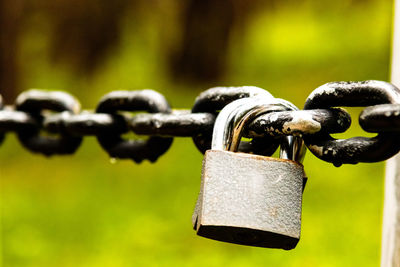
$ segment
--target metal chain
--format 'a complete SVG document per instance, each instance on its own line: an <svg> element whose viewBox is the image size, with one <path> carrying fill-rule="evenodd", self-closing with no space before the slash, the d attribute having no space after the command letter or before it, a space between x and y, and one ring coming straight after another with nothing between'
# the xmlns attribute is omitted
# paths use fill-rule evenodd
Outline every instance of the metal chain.
<svg viewBox="0 0 400 267"><path fill-rule="evenodd" d="M164 96L152 90L122 91L114 91L104 96L99 102L94 112L80 110L80 103L68 93L57 91L31 90L19 94L13 106L4 106L0 95L0 145L6 133L15 132L22 145L30 151L50 156L56 154L72 154L78 149L84 136L96 136L101 146L113 158L129 158L138 163L146 159L153 162L168 150L172 143L174 137L192 137L197 148L203 153L211 147L211 138L215 119L221 109L232 101L242 98L258 96L273 97L268 92L260 88L247 86L243 87L217 87L206 90L197 97L191 110L172 110ZM314 90L307 99L303 110L289 111L278 107L272 108L270 112L255 118L244 131L244 137L252 138L252 142L242 142L239 151L265 155L272 155L280 143L279 139L286 135L292 135L304 138L306 145L313 154L323 160L338 166L344 163L373 162L385 160L396 154L400 149L400 143L397 139L400 131L400 90L391 84L380 81L366 81L362 82L338 82L328 83ZM361 106L366 107L360 115L359 122L364 131L378 133L374 138L358 137L342 140L333 139L329 134L345 132L351 124L351 116L340 106ZM138 135L149 136L146 140L126 140L122 136L130 131ZM131 114L141 111L149 113Z"/></svg>

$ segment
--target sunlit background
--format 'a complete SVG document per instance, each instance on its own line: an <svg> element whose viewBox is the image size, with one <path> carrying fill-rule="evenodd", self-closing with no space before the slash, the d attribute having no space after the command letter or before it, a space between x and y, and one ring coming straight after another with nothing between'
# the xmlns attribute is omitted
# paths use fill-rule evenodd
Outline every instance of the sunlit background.
<svg viewBox="0 0 400 267"><path fill-rule="evenodd" d="M191 108L195 98L202 90L218 85L252 85L262 87L276 96L291 101L300 108L313 89L329 81L375 79L388 81L391 36L392 0L304 0L300 1L192 0L123 0L107 1L85 0L0 0L0 92L9 105L19 93L30 88L62 89L70 92L79 99L84 109L94 109L101 96L113 90L151 88L165 95L174 108ZM198 237L192 229L191 216L199 189L202 154L197 151L190 138L176 138L170 150L155 163L144 162L138 165L129 160L111 161L93 137L87 137L74 156L56 156L49 158L29 152L20 146L14 134L8 134L0 148L1 206L1 259L4 266L271 266L377 266L379 262L383 195L383 163L350 165L338 168L319 160L309 152L304 163L309 180L303 197L302 237L296 249L288 251L232 245ZM358 109L352 109L353 124L349 132L336 136L347 137L358 135L370 136L357 127Z"/></svg>

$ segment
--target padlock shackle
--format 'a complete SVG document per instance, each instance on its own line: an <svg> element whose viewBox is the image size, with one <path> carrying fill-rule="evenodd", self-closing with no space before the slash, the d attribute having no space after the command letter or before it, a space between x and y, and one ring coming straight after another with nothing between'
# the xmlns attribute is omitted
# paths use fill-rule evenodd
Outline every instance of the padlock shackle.
<svg viewBox="0 0 400 267"><path fill-rule="evenodd" d="M295 136L290 135L292 136L286 136L286 140L280 144L280 158L283 159L289 159L302 163L304 159L306 152L306 147L302 138Z"/></svg>
<svg viewBox="0 0 400 267"><path fill-rule="evenodd" d="M271 112L290 110L298 110L298 108L291 103L283 99L267 97L255 97L245 98L234 101L223 108L219 114L214 125L212 143L211 149L218 150L237 151L242 135L244 127L256 117L266 113ZM301 162L305 152L305 148L301 138L290 136L286 136L283 140L281 147L280 158L289 159Z"/></svg>

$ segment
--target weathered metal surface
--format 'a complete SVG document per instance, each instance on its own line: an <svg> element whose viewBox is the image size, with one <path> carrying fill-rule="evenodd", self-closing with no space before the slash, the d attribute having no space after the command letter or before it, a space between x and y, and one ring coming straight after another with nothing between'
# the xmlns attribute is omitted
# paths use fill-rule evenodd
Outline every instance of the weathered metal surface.
<svg viewBox="0 0 400 267"><path fill-rule="evenodd" d="M112 158L129 158L138 163L145 159L147 159L152 162L156 162L157 158L167 151L172 143L173 139L154 136L149 138L146 140L126 140L121 137L122 132L115 134L102 134L97 136L99 143L108 153ZM160 94L152 90L140 90L136 91L114 91L104 96L98 105L96 111L98 113L106 113L115 114L119 111L147 111L153 113L171 113L171 109L166 99Z"/></svg>
<svg viewBox="0 0 400 267"><path fill-rule="evenodd" d="M193 138L198 149L203 153L211 147L211 138L215 117L220 110L235 99L262 96L266 98L273 98L268 92L260 88L244 86L245 87L223 87L211 88L203 93L197 98L191 114L188 110L172 111L163 96L151 90L131 91L113 91L101 100L96 114L86 111L76 115L80 104L68 93L33 90L21 94L18 98L16 105L0 109L0 141L7 132L22 132L22 144L30 150L48 155L75 152L81 142L65 143L61 142L57 145L57 138L41 136L40 140L23 137L38 135L41 130L53 133L61 138L80 137L90 135L99 137L102 147L114 157L121 158L133 158L137 163L146 158L154 161L170 147L172 139L160 137L188 136ZM307 101L306 108L314 108L306 111L285 111L280 105L270 109L268 113L255 118L244 131L243 137L252 138L251 142L240 142L239 151L263 155L272 155L279 145L280 139L287 135L302 136L308 141L309 147L317 156L338 166L343 163L372 162L384 160L400 150L400 144L395 142L398 122L397 104L367 107L361 115L360 124L368 131L375 131L380 134L374 138L357 137L344 140L337 140L330 137L330 133L344 132L348 127L351 119L345 110L326 108L332 105L365 105L384 102L397 102L398 92L392 84L376 81L346 82L332 83L322 86L313 93ZM125 140L120 136L130 130L137 134L150 136L150 140ZM146 111L153 114L128 114L130 111ZM324 109L313 109L320 106Z"/></svg>
<svg viewBox="0 0 400 267"><path fill-rule="evenodd" d="M171 114L138 114L131 119L129 125L132 130L138 134L152 135L171 136L191 137L201 133L211 133L212 131L215 120L215 115L211 113L191 113L190 110L176 110Z"/></svg>
<svg viewBox="0 0 400 267"><path fill-rule="evenodd" d="M280 137L284 135L293 135L314 134L320 132L338 133L343 132L349 128L351 121L350 116L344 109L332 108L330 109L323 109L292 111L281 111L273 112L261 115L254 119L246 128L243 135L250 138L267 136ZM215 115L210 113L192 113L188 110L174 110L172 114L138 114L131 118L129 125L132 130L137 134L148 135L172 136L189 137L195 136L202 132L212 134L212 130L215 122ZM81 120L84 121L84 116Z"/></svg>
<svg viewBox="0 0 400 267"><path fill-rule="evenodd" d="M355 107L361 107L380 104L395 103L399 102L400 93L399 89L390 83L382 81L368 80L369 81L352 82L354 81L346 82L333 82L327 83L319 87L312 92L307 99L304 108L305 109L327 108L340 106Z"/></svg>
<svg viewBox="0 0 400 267"><path fill-rule="evenodd" d="M115 134L127 132L128 128L126 124L126 121L122 115L102 113L88 113L83 112L83 113L71 116L63 116L62 114L58 114L45 117L43 121L43 128L50 132L66 132L73 135L82 136L93 136L111 134Z"/></svg>
<svg viewBox="0 0 400 267"><path fill-rule="evenodd" d="M215 123L212 136L212 144L211 149L216 149L233 151L237 150L241 141L241 136L243 135L244 125L248 125L249 122L262 114L274 111L293 110L299 110L294 105L287 101L275 98L258 96L256 97L245 98L236 100L225 106L218 116Z"/></svg>
<svg viewBox="0 0 400 267"><path fill-rule="evenodd" d="M40 125L38 121L32 116L25 112L12 110L9 110L5 109L7 110L2 110L0 113L0 132L4 132L13 131L17 132L20 131L33 131L38 128L40 127Z"/></svg>
<svg viewBox="0 0 400 267"><path fill-rule="evenodd" d="M334 108L329 109L321 109L307 110L287 111L275 112L264 114L258 117L252 122L248 126L244 135L249 136L271 135L271 136L294 135L298 136L315 134L321 132L338 133L343 132L349 128L351 123L351 118L349 114L342 109Z"/></svg>
<svg viewBox="0 0 400 267"><path fill-rule="evenodd" d="M37 90L29 90L19 95L16 101L16 110L27 112L38 122L38 126L40 126L43 119L42 112L44 110L49 110L63 113L64 115L75 114L79 113L80 109L80 104L74 97L64 92L56 91L48 92ZM40 127L33 129L22 129L17 131L20 142L31 151L44 154L44 155L49 156L55 154L73 154L80 145L82 141L81 137L72 136L68 134L61 134L56 137L50 136L44 136L40 135ZM14 126L18 125L18 121L14 121Z"/></svg>
<svg viewBox="0 0 400 267"><path fill-rule="evenodd" d="M285 109L298 109L290 103L279 99L257 97L239 99L229 104L219 113L213 130L212 149L207 151L203 163L201 187L192 219L193 226L199 235L217 240L245 245L275 248L291 249L295 247L300 236L301 201L305 175L301 165L293 161L271 158L243 153L234 153L238 146L243 130L252 119L268 111L275 106L279 106ZM280 154L289 157L301 157L305 146L300 138L295 153L291 150L297 141L291 137L284 137L288 145L283 148L289 150Z"/></svg>
<svg viewBox="0 0 400 267"><path fill-rule="evenodd" d="M47 91L43 90L31 89L20 94L17 98L15 104L17 110L34 113L38 113L42 110L46 109L60 112L64 111L68 111L74 114L79 113L80 109L80 105L77 99L71 95L65 92L61 91Z"/></svg>
<svg viewBox="0 0 400 267"><path fill-rule="evenodd" d="M364 109L360 115L359 120L360 125L365 131L370 132L400 132L400 104L382 104L368 107Z"/></svg>
<svg viewBox="0 0 400 267"><path fill-rule="evenodd" d="M231 102L238 99L258 96L262 96L266 98L273 98L273 96L267 91L261 88L252 86L242 86L238 87L217 87L211 88L203 92L196 98L192 111L194 113L208 112L209 113L215 113Z"/></svg>
<svg viewBox="0 0 400 267"><path fill-rule="evenodd" d="M304 137L307 146L312 152L316 156L325 161L332 162L335 166L339 166L344 163L348 163L355 164L359 162L373 162L385 160L396 154L400 148L400 142L398 142L398 134L392 133L380 132L375 138L355 137L347 139L337 139L333 138L327 133L321 133ZM305 109L326 108L338 106L364 106L391 103L394 104L400 103L400 90L392 84L381 81L366 81L362 82L334 82L323 85L313 91L307 99L304 108Z"/></svg>
<svg viewBox="0 0 400 267"><path fill-rule="evenodd" d="M275 248L293 249L300 239L302 191L304 172L301 165L289 160L276 159L244 153L238 153L216 150L211 150L206 152L203 164L202 177L202 197L195 225L198 235L217 240L246 245Z"/></svg>
<svg viewBox="0 0 400 267"><path fill-rule="evenodd" d="M273 97L268 91L254 86L244 86L240 87L217 87L211 88L201 93L196 99L192 111L194 113L201 113L205 112L215 114L215 115L228 104L238 99L259 96L272 99ZM244 147L240 148L240 151L265 155L274 153L277 147L275 144L275 140L267 136L256 142L263 145L262 149L258 146L254 146L250 144L246 144ZM193 140L197 148L203 153L211 147L211 139L212 137L211 132L201 132L194 136L193 135Z"/></svg>

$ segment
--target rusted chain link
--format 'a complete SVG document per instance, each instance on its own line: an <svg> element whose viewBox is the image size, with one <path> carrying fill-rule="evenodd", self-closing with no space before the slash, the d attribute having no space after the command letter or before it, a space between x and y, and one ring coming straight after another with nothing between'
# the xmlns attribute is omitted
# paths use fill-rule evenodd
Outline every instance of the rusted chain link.
<svg viewBox="0 0 400 267"><path fill-rule="evenodd" d="M97 113L108 113L119 117L123 120L125 120L126 129L118 133L98 134L97 138L101 146L108 152L111 157L120 158L130 158L139 163L146 158L152 162L156 161L158 157L167 151L172 143L173 139L168 137L151 136L146 140L125 140L120 135L129 130L129 119L123 116L117 115L117 111L147 111L151 113L158 113L167 114L171 113L171 108L164 96L152 90L141 90L139 91L114 91L104 96L100 101L96 110Z"/></svg>
<svg viewBox="0 0 400 267"><path fill-rule="evenodd" d="M317 133L313 135L305 135L304 139L308 147L314 155L325 161L332 162L335 166L339 166L344 163L375 162L385 160L396 154L400 149L400 142L398 142L398 134L381 129L377 129L378 136L372 138L360 137L355 137L347 139L338 139L332 138L329 134L330 132ZM362 82L338 82L328 83L319 87L307 98L304 109L326 108L338 106L362 107L371 106L389 103L396 104L400 104L400 90L391 84L381 81L366 81ZM370 123L364 118L362 124L366 127ZM361 118L365 117L365 113L363 113Z"/></svg>
<svg viewBox="0 0 400 267"><path fill-rule="evenodd" d="M197 97L192 110L172 110L164 96L152 90L124 91L115 91L106 95L100 100L95 112L87 111L80 112L80 104L74 97L64 92L31 90L19 95L14 106L4 106L0 95L0 145L7 132L15 132L23 145L31 151L47 155L74 153L81 143L83 136L95 136L101 145L111 157L132 159L137 162L147 159L153 162L170 148L174 137L191 137L201 153L210 148L211 136L216 116L221 109L232 101L242 98L259 96L273 98L271 94L261 88L246 86L244 87L217 87L206 90ZM379 81L366 81L364 82L339 82L326 84L318 88L307 98L304 110L296 111L288 111L278 107L271 107L271 111L254 119L244 131L244 137L252 138L252 142L241 142L239 151L271 156L278 146L280 138L285 135L293 135L303 137L309 149L318 157L339 166L344 163L372 162L384 160L392 156L400 150L400 144L396 138L400 129L400 90L388 83ZM359 118L360 125L365 131L379 133L375 138L355 137L344 140L336 140L329 134L347 131L351 123L350 115L340 106L366 106ZM146 140L126 140L120 136L130 131L138 135L149 136ZM149 113L136 113L144 111ZM40 132L49 133L44 135Z"/></svg>
<svg viewBox="0 0 400 267"><path fill-rule="evenodd" d="M36 90L30 90L19 95L16 101L16 111L22 111L30 115L30 120L38 122L35 124L39 127L22 130L17 130L19 140L26 148L32 151L44 154L49 156L53 154L69 154L74 153L81 143L82 138L77 136L73 136L66 133L59 135L59 137L47 136L40 135L42 123L46 115L41 111L45 110L49 110L57 112L61 112L62 116L67 117L73 114L78 114L80 110L80 105L78 101L69 94L62 92L47 92Z"/></svg>

